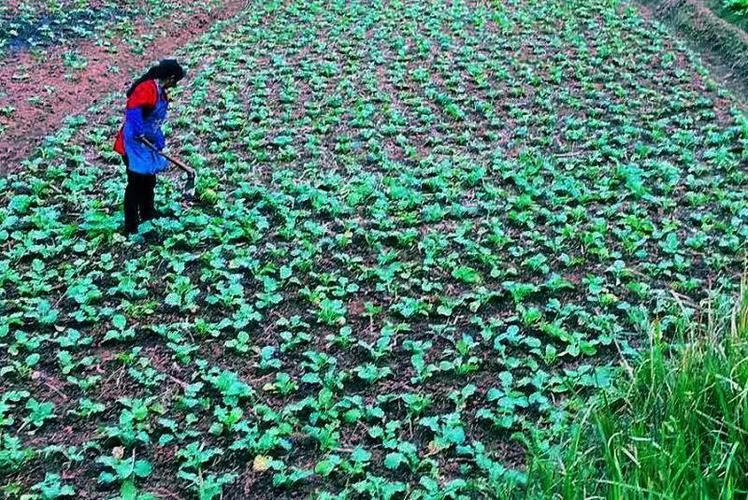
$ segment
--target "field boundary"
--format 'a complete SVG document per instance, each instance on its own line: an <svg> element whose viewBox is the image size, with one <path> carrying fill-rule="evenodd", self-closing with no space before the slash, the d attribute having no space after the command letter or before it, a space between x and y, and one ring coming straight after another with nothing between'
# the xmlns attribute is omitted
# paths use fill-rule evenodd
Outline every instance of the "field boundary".
<svg viewBox="0 0 748 500"><path fill-rule="evenodd" d="M648 9L655 18L662 21L676 31L677 34L702 56L702 61L718 76L721 81L740 97L743 103L748 102L748 34L739 27L730 23L716 14L700 0L638 0L638 4Z"/></svg>

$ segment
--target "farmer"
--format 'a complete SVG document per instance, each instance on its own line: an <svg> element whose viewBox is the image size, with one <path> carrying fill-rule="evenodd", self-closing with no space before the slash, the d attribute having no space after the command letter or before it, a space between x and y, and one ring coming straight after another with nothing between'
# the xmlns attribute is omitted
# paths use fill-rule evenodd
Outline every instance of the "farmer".
<svg viewBox="0 0 748 500"><path fill-rule="evenodd" d="M167 169L167 161L152 148L161 151L166 143L160 126L166 118L169 101L166 91L174 86L185 76L185 71L176 60L166 59L151 68L131 85L128 91L124 124L117 136L114 150L122 156L127 170L127 186L125 192L124 210L125 214L125 234L137 234L139 220L146 221L155 217L154 200L155 174Z"/></svg>

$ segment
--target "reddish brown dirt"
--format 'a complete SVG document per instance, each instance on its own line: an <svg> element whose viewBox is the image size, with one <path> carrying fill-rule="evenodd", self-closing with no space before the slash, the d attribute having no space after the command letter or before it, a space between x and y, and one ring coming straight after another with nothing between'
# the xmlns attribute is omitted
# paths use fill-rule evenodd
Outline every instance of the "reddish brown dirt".
<svg viewBox="0 0 748 500"><path fill-rule="evenodd" d="M6 0L6 4L5 8L7 12L12 13L17 12L19 8L19 0Z"/></svg>
<svg viewBox="0 0 748 500"><path fill-rule="evenodd" d="M0 135L0 174L19 169L21 160L29 155L40 143L42 139L60 126L66 116L80 113L109 93L126 90L131 75L144 71L152 62L168 56L209 29L216 21L230 18L247 6L249 0L224 0L222 5L208 13L202 11L194 15L177 14L152 25L136 24L134 37L145 35L154 36L153 40L142 55L131 54L129 45L123 39L113 40L113 47L97 46L95 40L81 41L74 49L88 60L87 68L78 71L72 70L63 64L63 55L70 47L49 47L43 61L36 61L28 51L5 58L0 68L0 108L12 107L15 111L9 116L0 116L0 127L7 127ZM74 74L73 79L65 79L64 74ZM41 101L34 103L27 100L35 97ZM55 87L50 93L44 88L48 86ZM110 71L113 66L119 67L119 72ZM191 4L191 0L182 0L183 5ZM17 78L21 74L25 75L23 79Z"/></svg>

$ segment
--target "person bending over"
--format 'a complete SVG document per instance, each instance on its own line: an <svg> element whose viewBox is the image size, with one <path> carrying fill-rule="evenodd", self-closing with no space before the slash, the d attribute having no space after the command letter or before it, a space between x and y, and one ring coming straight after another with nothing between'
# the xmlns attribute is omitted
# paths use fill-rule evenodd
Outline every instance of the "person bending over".
<svg viewBox="0 0 748 500"><path fill-rule="evenodd" d="M166 118L169 105L167 90L174 87L185 75L185 71L176 60L167 59L152 67L132 84L128 90L124 123L116 138L114 150L121 155L127 170L127 182L124 205L125 234L137 234L139 222L150 220L156 216L154 205L156 174L165 170L168 162L158 153L166 146L161 126Z"/></svg>

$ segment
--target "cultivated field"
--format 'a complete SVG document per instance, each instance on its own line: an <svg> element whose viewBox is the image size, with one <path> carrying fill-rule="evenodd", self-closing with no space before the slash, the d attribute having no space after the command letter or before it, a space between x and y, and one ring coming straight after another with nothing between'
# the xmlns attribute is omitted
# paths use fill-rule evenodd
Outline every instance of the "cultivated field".
<svg viewBox="0 0 748 500"><path fill-rule="evenodd" d="M730 295L740 279L748 230L748 121L733 98L663 29L630 4L604 0L503 1L255 1L176 53L189 66L188 78L174 96L166 136L170 149L199 171L198 200L184 201L177 170L161 178L156 201L165 216L142 226L140 238L121 237L124 167L110 147L121 120L121 92L69 118L0 184L0 486L5 494L73 495L89 498L199 498L458 498L497 497L516 493L525 481L526 436L552 439L592 391L611 384L656 329L666 336L701 312L700 301Z"/></svg>

